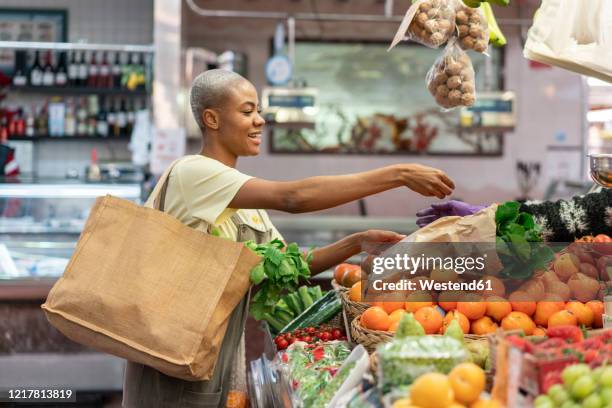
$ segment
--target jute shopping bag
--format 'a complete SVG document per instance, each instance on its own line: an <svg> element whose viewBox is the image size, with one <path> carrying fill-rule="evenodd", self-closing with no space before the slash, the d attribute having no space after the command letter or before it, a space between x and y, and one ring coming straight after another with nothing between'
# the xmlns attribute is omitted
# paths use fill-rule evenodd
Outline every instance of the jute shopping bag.
<svg viewBox="0 0 612 408"><path fill-rule="evenodd" d="M248 291L250 269L261 260L257 255L242 244L209 235L186 226L171 216L161 212L171 166L161 178L151 196L148 208L111 196L99 197L92 209L72 257L63 275L52 288L46 301L42 306L50 323L70 339L95 349L150 366L168 375L187 380L206 380L212 376L223 337L231 312Z"/></svg>

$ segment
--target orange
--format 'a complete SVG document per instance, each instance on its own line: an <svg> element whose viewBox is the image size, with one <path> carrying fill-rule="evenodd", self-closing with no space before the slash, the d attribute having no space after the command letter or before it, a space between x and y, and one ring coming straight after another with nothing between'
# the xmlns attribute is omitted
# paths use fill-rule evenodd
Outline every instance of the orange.
<svg viewBox="0 0 612 408"><path fill-rule="evenodd" d="M471 333L478 335L486 335L492 333L496 331L498 327L496 323L492 321L490 317L485 316L471 323Z"/></svg>
<svg viewBox="0 0 612 408"><path fill-rule="evenodd" d="M435 307L431 306L427 306L420 309L414 314L415 319L421 324L427 334L437 334L442 326L444 321L444 320L440 312Z"/></svg>
<svg viewBox="0 0 612 408"><path fill-rule="evenodd" d="M428 373L420 376L412 385L410 389L410 398L413 405L423 408L447 408L454 403L454 393L449 380L446 375L439 373Z"/></svg>
<svg viewBox="0 0 612 408"><path fill-rule="evenodd" d="M455 319L457 320L464 334L468 334L470 330L470 323L468 318L463 314L457 311L451 311L446 314L444 320L443 325L439 333L443 334L449 324Z"/></svg>
<svg viewBox="0 0 612 408"><path fill-rule="evenodd" d="M356 283L361 280L361 268L358 266L354 266L344 273L341 284L345 287L351 288L349 287L351 287Z"/></svg>
<svg viewBox="0 0 612 408"><path fill-rule="evenodd" d="M533 332L536 328L536 326L532 319L526 314L522 312L514 311L505 317L502 321L502 328L507 331L514 330L523 330L524 334L529 336L533 334Z"/></svg>
<svg viewBox="0 0 612 408"><path fill-rule="evenodd" d="M589 327L593 324L594 319L594 315L593 311L589 307L582 303L577 301L572 301L567 303L565 309L571 312L576 318L579 325L583 325Z"/></svg>
<svg viewBox="0 0 612 408"><path fill-rule="evenodd" d="M452 369L448 376L449 381L453 390L455 401L466 405L474 402L478 399L485 388L486 380L484 371L479 367L473 363L461 363Z"/></svg>
<svg viewBox="0 0 612 408"><path fill-rule="evenodd" d="M407 300L404 306L406 311L413 312L413 313L424 307L433 306L433 299L431 295L423 292L415 292L407 296Z"/></svg>
<svg viewBox="0 0 612 408"><path fill-rule="evenodd" d="M395 333L399 325L399 321L392 321L387 331L389 331Z"/></svg>
<svg viewBox="0 0 612 408"><path fill-rule="evenodd" d="M487 308L487 303L483 301L479 296L473 295L469 295L461 299L457 304L457 311L465 315L468 319L473 320L479 319L485 315Z"/></svg>
<svg viewBox="0 0 612 408"><path fill-rule="evenodd" d="M353 285L349 291L349 300L353 301L354 302L361 302L362 300L362 296L361 281L358 281Z"/></svg>
<svg viewBox="0 0 612 408"><path fill-rule="evenodd" d="M461 298L461 292L457 291L445 291L439 294L438 300L438 304L443 310L448 311L456 309L457 304L457 300Z"/></svg>
<svg viewBox="0 0 612 408"><path fill-rule="evenodd" d="M372 306L364 311L361 317L361 324L366 328L373 330L387 331L390 325L389 317L385 310L380 307L376 306Z"/></svg>
<svg viewBox="0 0 612 408"><path fill-rule="evenodd" d="M554 313L549 319L547 323L547 328L558 326L566 325L570 325L577 326L578 322L576 316L571 312L567 310L561 310L561 311Z"/></svg>
<svg viewBox="0 0 612 408"><path fill-rule="evenodd" d="M498 321L500 321L507 315L512 311L512 307L510 303L502 297L496 296L491 296L486 299L487 308L486 311L486 315Z"/></svg>
<svg viewBox="0 0 612 408"><path fill-rule="evenodd" d="M602 301L596 300L592 300L588 302L587 301L586 306L588 307L592 310L594 314L593 327L595 328L599 328L603 327L602 318L604 310L604 306Z"/></svg>
<svg viewBox="0 0 612 408"><path fill-rule="evenodd" d="M546 331L544 328L540 327L536 327L533 332L532 335L535 336L546 336Z"/></svg>
<svg viewBox="0 0 612 408"><path fill-rule="evenodd" d="M513 311L522 312L529 316L533 315L535 313L537 305L533 297L526 293L520 291L516 291L510 295L509 300L511 304Z"/></svg>
<svg viewBox="0 0 612 408"><path fill-rule="evenodd" d="M406 313L406 311L402 309L401 309L393 311L389 316L389 319L391 323L398 321L399 322L404 314Z"/></svg>
<svg viewBox="0 0 612 408"><path fill-rule="evenodd" d="M546 327L548 323L548 319L555 313L564 309L566 303L562 302L541 301L537 303L537 305L534 320L536 324L542 326Z"/></svg>
<svg viewBox="0 0 612 408"><path fill-rule="evenodd" d="M389 314L394 313L392 312L400 310L404 311L404 302L400 301L385 301L380 303L382 303L382 308Z"/></svg>

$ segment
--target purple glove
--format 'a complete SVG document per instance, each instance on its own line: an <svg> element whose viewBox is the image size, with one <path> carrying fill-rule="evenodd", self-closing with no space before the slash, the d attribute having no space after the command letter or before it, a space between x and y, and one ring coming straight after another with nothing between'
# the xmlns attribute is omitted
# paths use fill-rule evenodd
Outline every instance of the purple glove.
<svg viewBox="0 0 612 408"><path fill-rule="evenodd" d="M416 213L417 219L416 224L421 228L438 219L439 218L449 216L464 216L471 215L487 207L480 205L471 205L462 201L452 200L447 202L438 204L432 204L431 207L420 211Z"/></svg>

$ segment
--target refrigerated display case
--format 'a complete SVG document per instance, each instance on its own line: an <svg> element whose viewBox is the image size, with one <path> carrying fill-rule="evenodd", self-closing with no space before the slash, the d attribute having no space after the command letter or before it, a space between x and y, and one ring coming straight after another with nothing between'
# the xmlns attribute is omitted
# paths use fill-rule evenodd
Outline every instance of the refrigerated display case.
<svg viewBox="0 0 612 408"><path fill-rule="evenodd" d="M121 390L124 364L122 360L106 354L101 354L70 341L49 325L40 307L55 281L63 274L96 197L109 194L136 202L142 203L143 189L140 183L85 183L74 180L21 180L4 180L0 185L0 367L0 388L5 388L29 386L34 387L63 386L76 390L95 392L111 392Z"/></svg>

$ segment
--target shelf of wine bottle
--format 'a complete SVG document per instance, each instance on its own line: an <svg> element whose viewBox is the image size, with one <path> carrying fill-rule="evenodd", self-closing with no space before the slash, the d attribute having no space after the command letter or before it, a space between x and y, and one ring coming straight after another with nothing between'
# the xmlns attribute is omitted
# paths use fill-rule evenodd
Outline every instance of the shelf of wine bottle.
<svg viewBox="0 0 612 408"><path fill-rule="evenodd" d="M101 142L110 141L130 141L130 135L112 136L104 137L97 135L85 135L63 136L36 135L31 137L29 136L12 136L8 138L8 141L76 141L103 141Z"/></svg>
<svg viewBox="0 0 612 408"><path fill-rule="evenodd" d="M56 95L60 96L65 95L105 95L128 96L144 96L148 95L148 91L144 89L131 90L123 88L108 88L86 87L76 87L66 86L62 87L50 86L12 86L9 91L17 92L37 94Z"/></svg>

